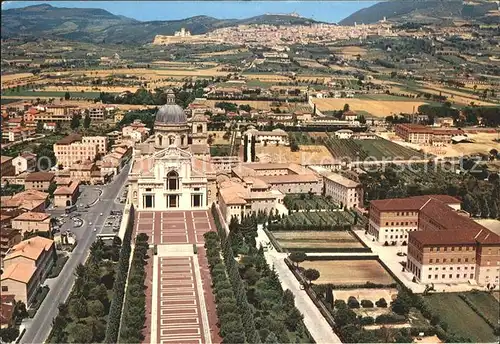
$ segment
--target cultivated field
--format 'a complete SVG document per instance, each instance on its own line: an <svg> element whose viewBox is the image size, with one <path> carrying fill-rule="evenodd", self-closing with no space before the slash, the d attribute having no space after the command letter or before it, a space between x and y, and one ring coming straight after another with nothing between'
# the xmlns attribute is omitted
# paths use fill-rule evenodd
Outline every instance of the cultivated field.
<svg viewBox="0 0 500 344"><path fill-rule="evenodd" d="M222 51L207 53L196 54L192 57L197 58L208 58L220 56L224 56L233 55L241 53L248 52L248 49L231 49L229 50Z"/></svg>
<svg viewBox="0 0 500 344"><path fill-rule="evenodd" d="M500 304L498 300L491 294L486 292L479 291L475 292L462 293L485 315L485 317L490 321L495 324L498 322L500 314Z"/></svg>
<svg viewBox="0 0 500 344"><path fill-rule="evenodd" d="M423 297L428 301L429 305L440 317L448 326L451 330L461 336L468 337L474 342L496 342L498 338L493 335L493 329L478 315L455 293L435 293Z"/></svg>
<svg viewBox="0 0 500 344"><path fill-rule="evenodd" d="M335 160L325 146L321 145L299 145L300 149L298 152L292 152L288 146L277 146L273 145L263 146L258 145L256 148L256 155L260 162L292 163L309 165L316 164L331 164Z"/></svg>
<svg viewBox="0 0 500 344"><path fill-rule="evenodd" d="M323 140L334 158L341 159L348 159L356 161L362 161L389 160L396 159L400 160L417 159L422 159L424 154L413 149L405 147L384 139L357 140L353 139L338 139L332 136L328 139Z"/></svg>
<svg viewBox="0 0 500 344"><path fill-rule="evenodd" d="M313 98L314 103L320 111L329 111L343 109L344 104L348 103L351 110L354 111L365 111L376 117L385 117L392 114L407 113L412 113L421 105L426 104L425 102L419 101L387 101L367 100L352 98L353 99L333 98Z"/></svg>
<svg viewBox="0 0 500 344"><path fill-rule="evenodd" d="M61 75L70 74L74 76L81 75L85 75L97 77L105 77L116 74L133 75L139 76L148 79L162 79L168 77L174 78L193 77L199 77L224 76L228 73L220 70L219 67L211 67L213 68L199 69L164 69L151 69L141 68L123 69L125 68L117 69L95 70L77 70L69 72L60 72Z"/></svg>
<svg viewBox="0 0 500 344"><path fill-rule="evenodd" d="M230 102L239 105L250 105L252 108L260 110L270 110L271 107L274 107L273 102L269 101L261 101L241 100L231 100L225 102ZM206 100L201 103L208 105L206 106L209 106L214 107L216 103L223 102L223 100Z"/></svg>
<svg viewBox="0 0 500 344"><path fill-rule="evenodd" d="M314 282L317 284L321 284L330 283L338 285L343 284L363 284L369 281L373 283L388 285L395 282L386 270L375 260L331 260L329 261L305 261L299 265L305 269L312 268L318 270L320 273L320 278Z"/></svg>
<svg viewBox="0 0 500 344"><path fill-rule="evenodd" d="M116 93L120 93L128 91L135 92L140 87L136 86L100 86L96 87L86 86L45 86L42 91L47 92L66 92L75 93L72 95L78 97L80 93L82 94L88 92L99 92Z"/></svg>
<svg viewBox="0 0 500 344"><path fill-rule="evenodd" d="M297 249L303 249L312 248L316 249L321 248L327 249L332 248L363 248L362 244L348 231L275 231L273 234L283 248L292 250Z"/></svg>

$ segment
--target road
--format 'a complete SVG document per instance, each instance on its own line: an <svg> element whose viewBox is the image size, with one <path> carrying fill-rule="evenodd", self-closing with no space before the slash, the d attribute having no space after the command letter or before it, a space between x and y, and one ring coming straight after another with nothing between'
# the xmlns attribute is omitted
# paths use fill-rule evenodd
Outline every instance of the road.
<svg viewBox="0 0 500 344"><path fill-rule="evenodd" d="M50 286L50 291L33 319L25 319L21 325L27 330L21 339L20 343L44 343L51 331L53 319L57 316L59 304L65 302L70 292L75 279L74 273L75 269L80 263L84 263L88 255L90 246L94 242L97 235L101 232L104 222L110 211L120 206L114 202L117 196L126 183L130 165L126 165L118 176L116 176L113 182L106 186L102 187L102 195L92 207L88 208L88 212L83 212L81 217L84 222L83 226L73 230L77 237L78 244L58 277L54 279L47 280L46 284ZM95 194L96 187L85 187L83 192L78 201L78 206L82 202L92 198L92 194ZM98 230L93 231L94 227ZM103 212L103 216L99 215Z"/></svg>

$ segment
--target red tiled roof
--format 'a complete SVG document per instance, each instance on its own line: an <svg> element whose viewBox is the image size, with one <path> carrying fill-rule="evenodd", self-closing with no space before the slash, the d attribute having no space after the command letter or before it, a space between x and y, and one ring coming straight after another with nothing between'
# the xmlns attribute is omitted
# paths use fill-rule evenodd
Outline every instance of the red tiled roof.
<svg viewBox="0 0 500 344"><path fill-rule="evenodd" d="M446 204L459 204L462 202L460 200L454 197L446 195L427 195L423 196L417 196L406 198L398 199L372 200L369 204L380 211L398 211L413 210L415 211L421 208L425 203L431 199L435 199L440 201Z"/></svg>

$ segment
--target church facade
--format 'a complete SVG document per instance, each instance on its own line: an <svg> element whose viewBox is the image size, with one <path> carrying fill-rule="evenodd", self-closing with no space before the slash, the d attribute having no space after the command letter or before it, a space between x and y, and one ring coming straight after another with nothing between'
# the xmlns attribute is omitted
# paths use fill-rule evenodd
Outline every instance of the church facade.
<svg viewBox="0 0 500 344"><path fill-rule="evenodd" d="M131 201L138 210L159 210L163 211L174 210L194 210L207 209L215 199L216 189L216 172L211 162L207 140L207 122L205 116L196 116L188 121L183 109L175 103L175 95L170 91L167 95L167 103L158 110L155 120L155 134L145 142L136 146L134 160L129 177L129 196Z"/></svg>

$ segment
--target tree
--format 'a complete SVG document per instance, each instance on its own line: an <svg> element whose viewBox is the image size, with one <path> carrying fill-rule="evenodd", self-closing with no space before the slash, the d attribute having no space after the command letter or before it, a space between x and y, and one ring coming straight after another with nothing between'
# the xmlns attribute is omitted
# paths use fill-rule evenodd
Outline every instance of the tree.
<svg viewBox="0 0 500 344"><path fill-rule="evenodd" d="M66 100L68 100L72 97L71 96L69 92L66 92L64 96L65 101Z"/></svg>
<svg viewBox="0 0 500 344"><path fill-rule="evenodd" d="M90 114L86 114L84 118L84 120L83 125L85 129L88 129L90 127L91 119L89 115Z"/></svg>
<svg viewBox="0 0 500 344"><path fill-rule="evenodd" d="M296 264L297 267L299 267L299 263L300 263L304 262L307 258L307 257L306 253L298 251L294 252L293 252L289 255L289 259Z"/></svg>
<svg viewBox="0 0 500 344"><path fill-rule="evenodd" d="M42 121L37 121L37 123L36 132L38 133L42 132L44 128L43 123Z"/></svg>
<svg viewBox="0 0 500 344"><path fill-rule="evenodd" d="M293 307L288 313L286 318L285 319L285 326L286 324L288 330L291 331L295 331L300 322L303 320L303 316L300 312L296 307Z"/></svg>
<svg viewBox="0 0 500 344"><path fill-rule="evenodd" d="M74 114L71 120L70 127L73 130L77 129L80 125L80 115L75 114L75 116Z"/></svg>
<svg viewBox="0 0 500 344"><path fill-rule="evenodd" d="M312 281L318 280L320 276L320 272L318 270L314 269L308 269L304 271L304 276L309 282L309 284L312 284Z"/></svg>
<svg viewBox="0 0 500 344"><path fill-rule="evenodd" d="M6 327L8 328L0 329L0 337L2 341L2 342L9 343L15 341L19 335L19 329L16 327Z"/></svg>
<svg viewBox="0 0 500 344"><path fill-rule="evenodd" d="M104 315L104 306L102 302L98 300L88 301L87 307L89 315L97 317L100 317Z"/></svg>
<svg viewBox="0 0 500 344"><path fill-rule="evenodd" d="M67 332L70 333L71 341L71 342L76 343L89 343L92 341L93 337L92 329L87 325L83 323L71 323L68 327Z"/></svg>
<svg viewBox="0 0 500 344"><path fill-rule="evenodd" d="M52 198L53 198L54 193L57 188L57 184L54 182L52 182L49 186L47 190L49 194L49 197Z"/></svg>
<svg viewBox="0 0 500 344"><path fill-rule="evenodd" d="M349 104L346 103L343 108L343 112L347 112L351 109L350 108Z"/></svg>
<svg viewBox="0 0 500 344"><path fill-rule="evenodd" d="M275 333L271 332L270 332L266 338L264 343L269 344L278 344L279 342L279 341Z"/></svg>
<svg viewBox="0 0 500 344"><path fill-rule="evenodd" d="M293 293L293 292L288 289L284 291L282 299L283 308L286 310L291 310L294 306L294 301L295 297Z"/></svg>
<svg viewBox="0 0 500 344"><path fill-rule="evenodd" d="M399 297L399 295L398 294L398 298L393 302L391 307L394 313L401 315L407 315L409 312L410 308L406 301Z"/></svg>
<svg viewBox="0 0 500 344"><path fill-rule="evenodd" d="M76 318L83 318L87 316L87 305L85 300L83 296L78 299L74 299L70 301L69 310L71 315Z"/></svg>

